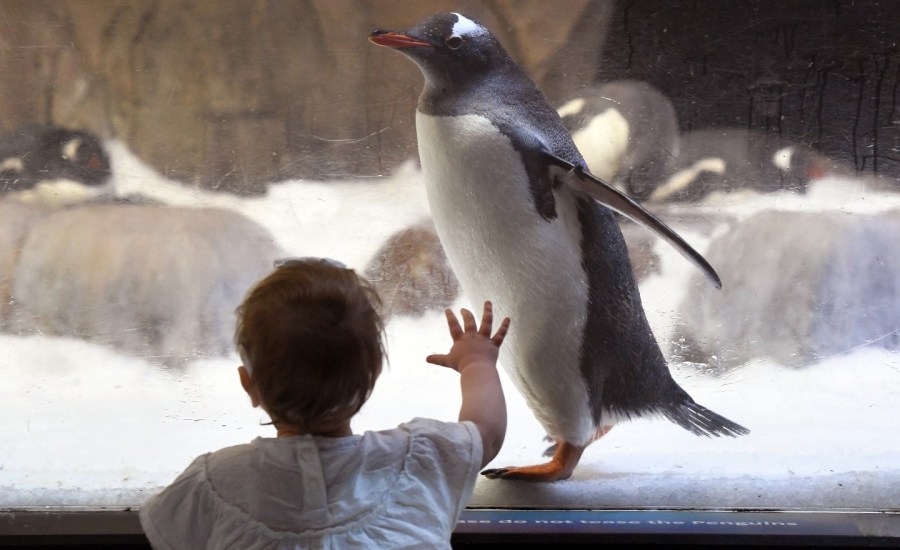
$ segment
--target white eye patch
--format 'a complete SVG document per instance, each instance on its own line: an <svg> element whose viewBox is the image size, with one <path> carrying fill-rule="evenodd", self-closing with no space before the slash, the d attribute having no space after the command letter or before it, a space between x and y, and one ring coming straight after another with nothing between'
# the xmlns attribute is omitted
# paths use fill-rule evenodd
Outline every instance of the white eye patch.
<svg viewBox="0 0 900 550"><path fill-rule="evenodd" d="M83 141L79 138L73 138L64 144L62 151L63 158L67 160L73 160L77 158L77 153Z"/></svg>
<svg viewBox="0 0 900 550"><path fill-rule="evenodd" d="M10 157L3 160L0 164L0 172L7 171L19 172L23 172L25 168L22 158L18 157Z"/></svg>
<svg viewBox="0 0 900 550"><path fill-rule="evenodd" d="M488 32L484 27L460 14L453 12L457 17L457 21L451 29L451 37L460 37L475 36L485 34Z"/></svg>
<svg viewBox="0 0 900 550"><path fill-rule="evenodd" d="M786 172L791 169L792 159L794 152L794 146L788 146L777 151L773 154L772 161L779 169Z"/></svg>

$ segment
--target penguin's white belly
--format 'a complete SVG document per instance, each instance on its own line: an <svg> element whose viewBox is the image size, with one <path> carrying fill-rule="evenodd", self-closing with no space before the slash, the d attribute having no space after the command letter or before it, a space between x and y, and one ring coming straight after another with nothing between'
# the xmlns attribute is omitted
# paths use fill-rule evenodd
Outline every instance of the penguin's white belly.
<svg viewBox="0 0 900 550"><path fill-rule="evenodd" d="M436 229L452 266L476 312L484 300L494 301L496 319L510 315L513 324L501 351L501 362L548 433L574 444L585 444L595 431L586 387L580 368L580 355L587 312L588 282L582 265L581 234L574 197L563 187L554 192L558 217L548 221L540 216L532 198L524 165L509 139L484 117L473 115L438 117L418 113L416 118L421 164L426 177L427 194Z"/></svg>

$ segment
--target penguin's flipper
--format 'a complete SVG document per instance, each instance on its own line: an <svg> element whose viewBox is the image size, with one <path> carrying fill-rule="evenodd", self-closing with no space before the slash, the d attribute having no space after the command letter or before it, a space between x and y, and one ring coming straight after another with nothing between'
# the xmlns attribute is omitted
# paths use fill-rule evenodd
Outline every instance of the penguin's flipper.
<svg viewBox="0 0 900 550"><path fill-rule="evenodd" d="M635 201L609 184L584 169L548 152L545 152L551 179L566 184L591 197L605 206L625 216L661 237L671 245L683 256L700 269L709 278L716 288L721 288L721 280L712 266L678 234Z"/></svg>

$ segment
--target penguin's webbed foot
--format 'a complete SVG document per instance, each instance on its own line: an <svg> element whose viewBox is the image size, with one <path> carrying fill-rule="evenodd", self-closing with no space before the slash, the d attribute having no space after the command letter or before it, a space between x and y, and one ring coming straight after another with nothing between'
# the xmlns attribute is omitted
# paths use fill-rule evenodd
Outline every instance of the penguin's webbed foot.
<svg viewBox="0 0 900 550"><path fill-rule="evenodd" d="M557 444L553 457L548 463L522 467L508 467L484 470L480 473L491 479L518 480L536 482L547 482L568 479L572 474L583 452L586 447L578 447L564 441Z"/></svg>
<svg viewBox="0 0 900 550"><path fill-rule="evenodd" d="M480 473L490 479L517 480L535 482L548 482L562 480L569 478L572 472L557 462L552 460L544 464L522 467L509 467L485 470Z"/></svg>

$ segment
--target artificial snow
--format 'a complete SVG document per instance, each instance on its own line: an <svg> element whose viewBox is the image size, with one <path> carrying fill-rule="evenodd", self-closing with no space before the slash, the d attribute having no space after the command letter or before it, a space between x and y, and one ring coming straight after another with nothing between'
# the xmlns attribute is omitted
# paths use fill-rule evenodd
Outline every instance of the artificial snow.
<svg viewBox="0 0 900 550"><path fill-rule="evenodd" d="M889 509L900 509L900 354L863 345L797 369L762 357L720 375L706 373L697 365L672 363L673 376L699 403L751 429L750 435L734 439L701 439L664 420L640 420L620 425L587 449L571 480L547 484L480 479L470 505L492 507L619 508L637 507ZM252 409L237 380L238 357L199 357L182 368L169 368L73 338L0 335L0 442L0 506L135 506L173 480L196 455L274 433L260 409ZM377 249L393 232L428 218L424 189L413 165L405 166L394 175L351 182L321 183L295 181L273 184L265 196L246 198L196 189L170 181L142 165L121 143L109 143L118 194L140 193L172 205L222 207L240 212L267 228L286 255L335 257L361 272ZM451 341L440 311L417 317L393 317L387 327L389 362L365 407L353 421L354 431L389 428L417 416L455 420L460 402L458 374L426 363L425 355L448 350ZM820 182L805 196L782 193L766 196L724 197L706 206L708 213L740 219L762 209L876 212L900 208L898 195L869 191L861 180L835 179ZM664 243L656 243L662 269L641 283L643 301L658 338L667 352L678 320L676 312L693 268ZM544 432L503 373L510 420L505 444L492 467L543 462ZM676 226L702 253L711 235ZM468 305L463 296L455 308Z"/></svg>

